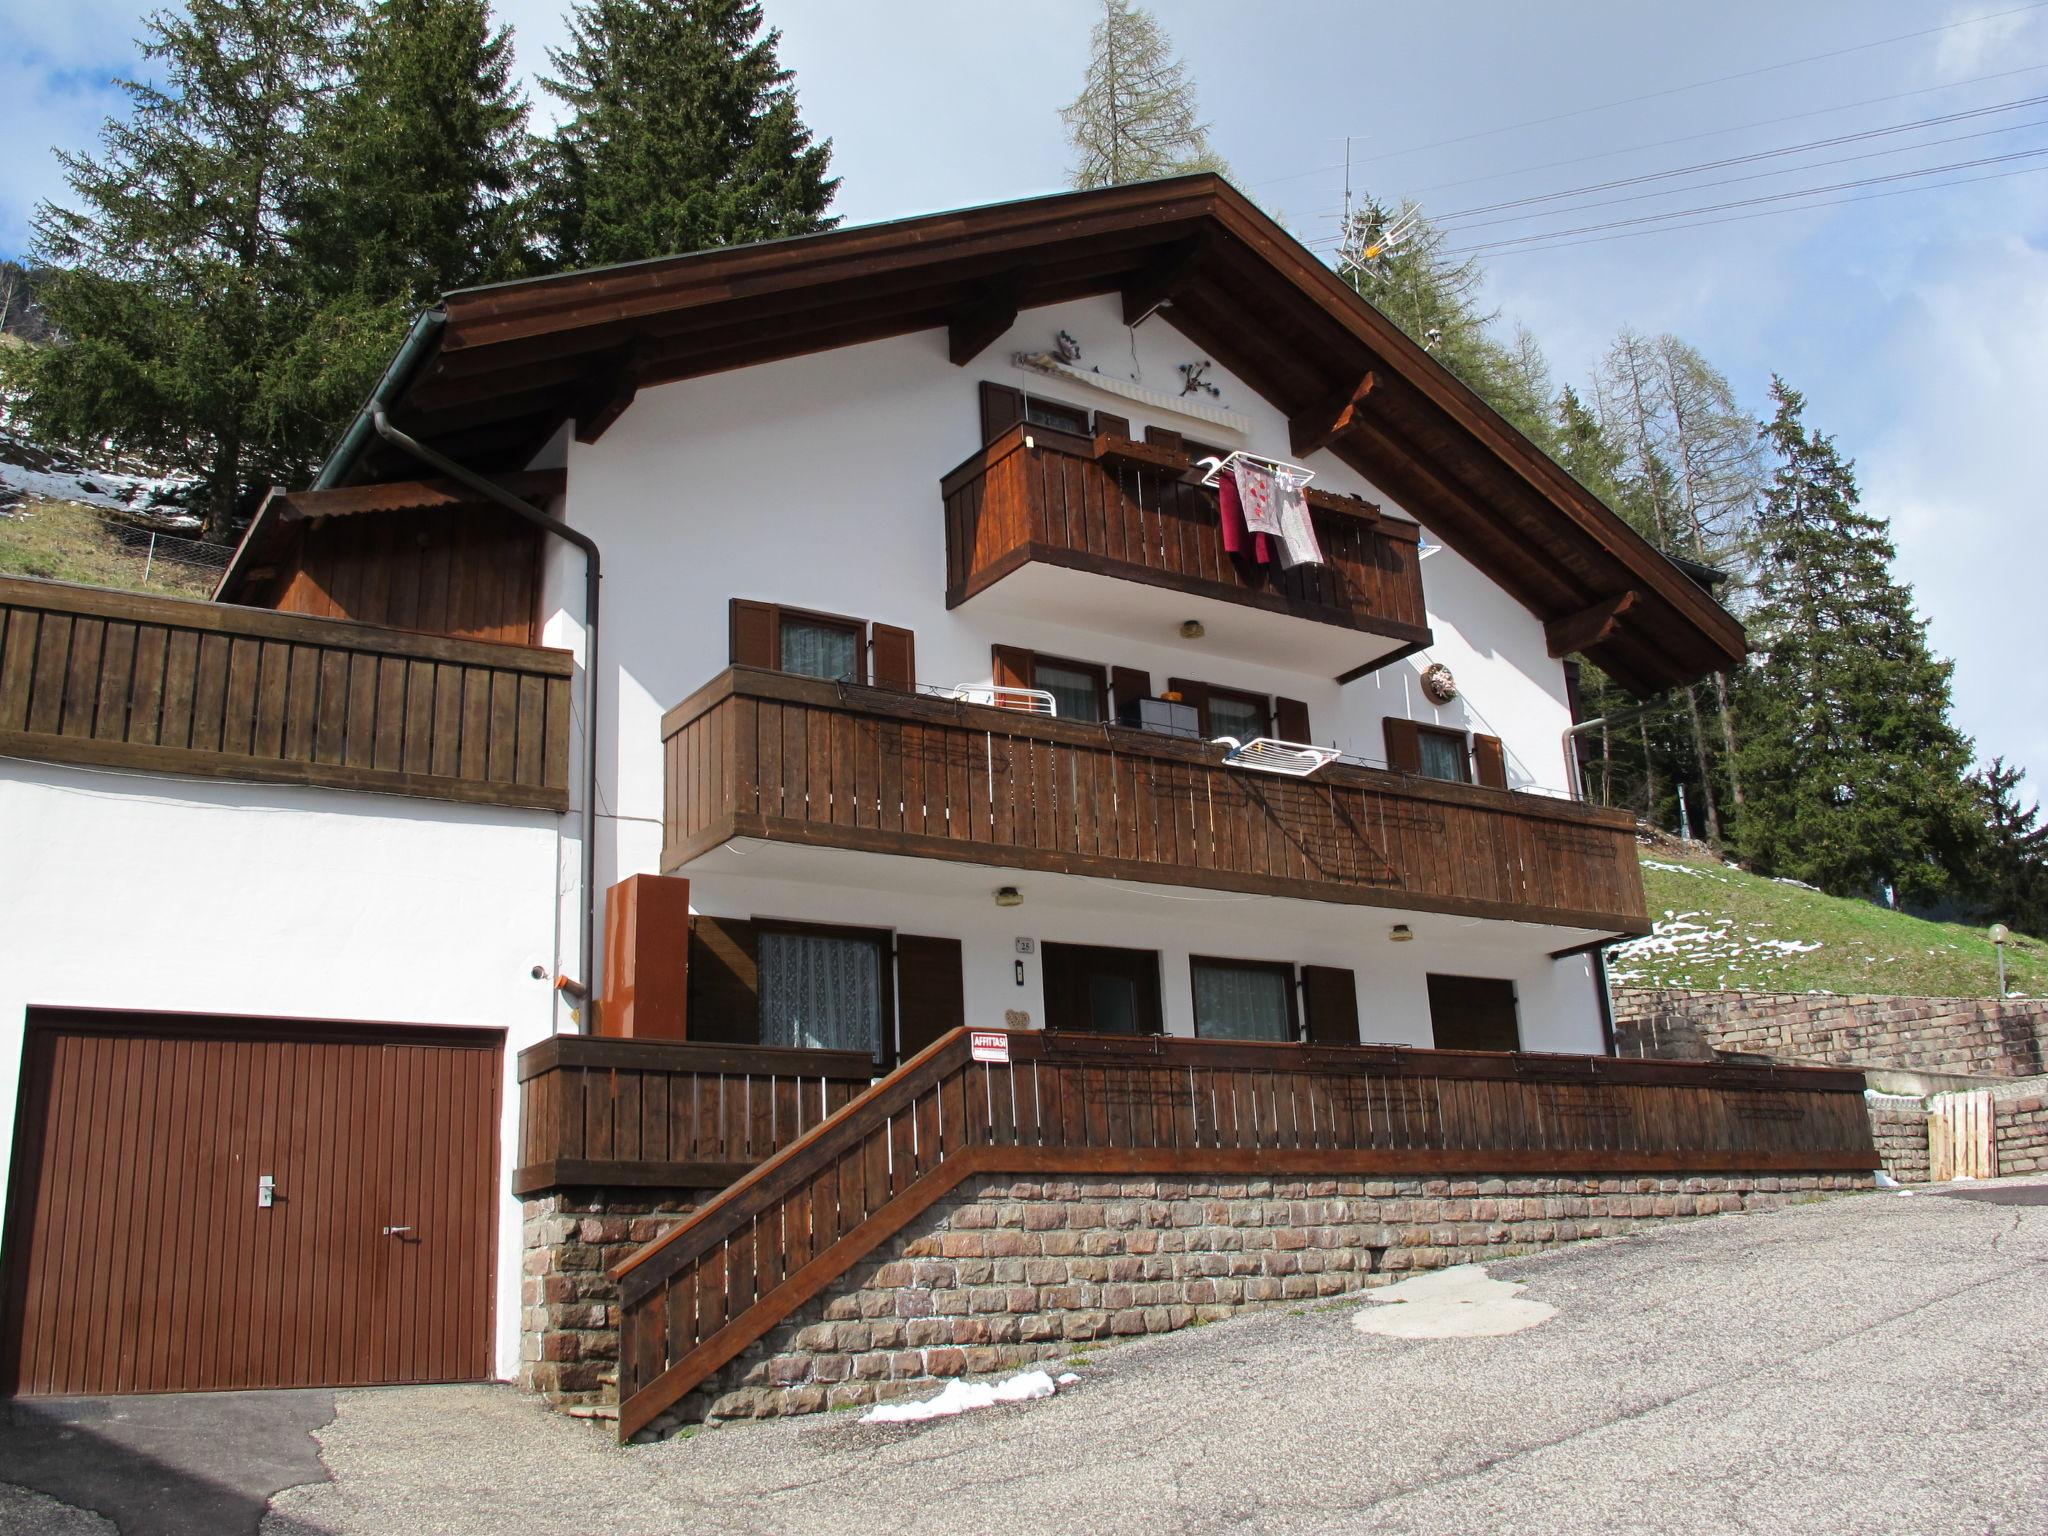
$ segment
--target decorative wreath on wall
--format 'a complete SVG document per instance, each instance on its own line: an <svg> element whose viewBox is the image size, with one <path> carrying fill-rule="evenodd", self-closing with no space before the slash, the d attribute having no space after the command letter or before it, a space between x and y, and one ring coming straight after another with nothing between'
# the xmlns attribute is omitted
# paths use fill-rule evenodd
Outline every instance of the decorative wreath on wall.
<svg viewBox="0 0 2048 1536"><path fill-rule="evenodd" d="M1440 663L1432 663L1421 672L1421 686L1427 698L1434 703L1440 705L1447 704L1457 697L1458 691L1454 676L1448 667Z"/></svg>

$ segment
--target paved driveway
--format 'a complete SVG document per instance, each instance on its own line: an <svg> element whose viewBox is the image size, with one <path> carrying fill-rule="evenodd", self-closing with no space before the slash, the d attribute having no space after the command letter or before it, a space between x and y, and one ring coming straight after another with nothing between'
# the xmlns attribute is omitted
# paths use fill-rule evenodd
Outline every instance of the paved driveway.
<svg viewBox="0 0 2048 1536"><path fill-rule="evenodd" d="M918 1426L863 1426L850 1414L721 1429L656 1446L624 1449L504 1388L458 1388L339 1393L334 1421L313 1432L330 1479L286 1490L272 1500L263 1536L405 1532L638 1533L813 1532L1322 1532L2037 1532L2048 1524L2048 1184L2014 1200L1991 1201L1925 1193L1856 1195L1760 1216L1713 1218L1651 1235L1491 1266L1558 1311L1549 1322L1505 1337L1431 1339L1365 1336L1350 1323L1361 1302L1267 1314L1097 1352L1058 1398ZM0 1528L94 1530L61 1506L20 1507L23 1525Z"/></svg>

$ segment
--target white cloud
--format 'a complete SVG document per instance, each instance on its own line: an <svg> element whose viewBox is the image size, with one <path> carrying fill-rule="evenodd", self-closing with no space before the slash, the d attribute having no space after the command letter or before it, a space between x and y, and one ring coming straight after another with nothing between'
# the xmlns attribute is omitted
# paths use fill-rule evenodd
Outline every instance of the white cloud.
<svg viewBox="0 0 2048 1536"><path fill-rule="evenodd" d="M2048 780L2048 671L2041 666L2042 570L2048 558L2048 472L2044 472L2041 409L2048 396L2048 355L2039 342L2048 332L2048 252L2014 237L1965 242L1928 255L1902 299L1889 332L1872 340L1865 376L1897 402L1893 419L1857 454L1866 507L1893 519L1901 574L1914 584L1936 648L1956 659L1956 717L1985 758L2003 754Z"/></svg>

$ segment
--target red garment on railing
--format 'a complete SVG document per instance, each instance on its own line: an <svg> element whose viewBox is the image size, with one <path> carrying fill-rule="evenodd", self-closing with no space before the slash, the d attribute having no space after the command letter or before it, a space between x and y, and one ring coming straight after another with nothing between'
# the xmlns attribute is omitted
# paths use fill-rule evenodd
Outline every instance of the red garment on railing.
<svg viewBox="0 0 2048 1536"><path fill-rule="evenodd" d="M1270 542L1265 533L1251 534L1247 528L1236 479L1233 473L1225 472L1217 478L1223 549L1230 554L1243 554L1248 552L1257 563L1268 563L1272 557Z"/></svg>

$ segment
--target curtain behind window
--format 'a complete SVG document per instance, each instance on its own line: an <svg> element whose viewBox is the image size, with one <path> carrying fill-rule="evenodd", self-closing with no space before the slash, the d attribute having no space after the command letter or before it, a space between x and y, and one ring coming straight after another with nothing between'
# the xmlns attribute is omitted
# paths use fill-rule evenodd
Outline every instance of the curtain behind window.
<svg viewBox="0 0 2048 1536"><path fill-rule="evenodd" d="M880 945L874 940L822 934L785 933L769 929L759 935L761 1038L762 1045L855 1051L880 1055L882 1018Z"/></svg>
<svg viewBox="0 0 2048 1536"><path fill-rule="evenodd" d="M1091 722L1099 721L1099 697L1096 678L1091 673L1040 662L1033 667L1035 686L1053 696L1059 718Z"/></svg>
<svg viewBox="0 0 2048 1536"><path fill-rule="evenodd" d="M1265 710L1260 706L1249 701L1213 696L1210 701L1211 735L1215 737L1230 736L1243 743L1264 735L1266 730Z"/></svg>
<svg viewBox="0 0 2048 1536"><path fill-rule="evenodd" d="M813 623L785 617L780 624L780 667L786 672L841 682L858 682L859 643L857 633L845 628Z"/></svg>
<svg viewBox="0 0 2048 1536"><path fill-rule="evenodd" d="M1292 978L1277 970L1198 963L1192 968L1196 1032L1200 1037L1284 1042L1292 1038L1288 1003Z"/></svg>
<svg viewBox="0 0 2048 1536"><path fill-rule="evenodd" d="M1425 731L1419 733L1420 767L1423 775L1434 779L1462 782L1467 779L1464 743L1460 739Z"/></svg>

